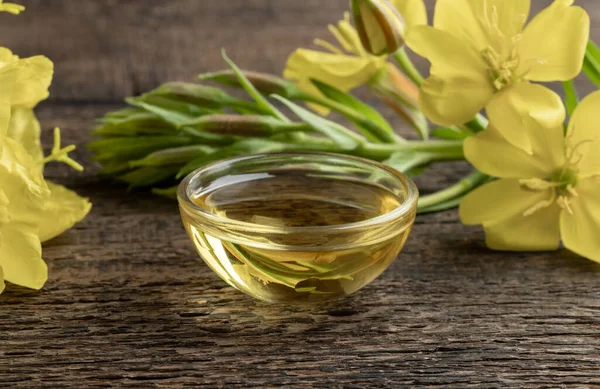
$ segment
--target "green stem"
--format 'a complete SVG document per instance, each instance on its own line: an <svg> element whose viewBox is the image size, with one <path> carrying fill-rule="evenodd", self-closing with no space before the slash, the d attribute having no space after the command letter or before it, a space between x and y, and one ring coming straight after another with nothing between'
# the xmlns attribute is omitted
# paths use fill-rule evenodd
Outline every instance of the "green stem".
<svg viewBox="0 0 600 389"><path fill-rule="evenodd" d="M476 133L483 131L487 128L488 124L488 119L486 118L481 114L477 114L477 115L474 119L467 123L465 123L464 127Z"/></svg>
<svg viewBox="0 0 600 389"><path fill-rule="evenodd" d="M421 86L424 80L424 78L411 60L406 52L405 48L401 48L392 55L394 59L405 73L416 85Z"/></svg>
<svg viewBox="0 0 600 389"><path fill-rule="evenodd" d="M338 102L316 94L302 93L297 98L297 100L314 103L341 114L350 120L360 123L369 130L374 137L386 143L404 143L406 140L400 136L389 132L382 129L378 126L367 119L358 112L347 106Z"/></svg>
<svg viewBox="0 0 600 389"><path fill-rule="evenodd" d="M433 154L463 155L463 140L458 140L456 141L412 141L401 144L397 144L393 145L389 144L377 144L367 143L358 151L358 155L375 160L383 160L389 158L391 154L404 151L416 151L429 152Z"/></svg>
<svg viewBox="0 0 600 389"><path fill-rule="evenodd" d="M456 184L449 187L441 191L429 195L423 196L421 198L418 205L419 209L424 209L432 207L436 205L456 198L471 191L482 183L487 179L487 176L479 172L474 172Z"/></svg>

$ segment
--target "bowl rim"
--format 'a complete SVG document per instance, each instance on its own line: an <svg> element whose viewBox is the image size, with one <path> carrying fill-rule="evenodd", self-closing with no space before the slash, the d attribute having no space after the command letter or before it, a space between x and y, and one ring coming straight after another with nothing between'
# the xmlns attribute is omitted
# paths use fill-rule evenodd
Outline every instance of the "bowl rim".
<svg viewBox="0 0 600 389"><path fill-rule="evenodd" d="M182 208L188 213L205 220L215 226L227 224L234 224L236 228L245 229L250 229L256 233L274 234L289 233L309 233L313 234L323 232L342 231L346 232L385 225L412 213L416 213L419 196L419 192L415 183L408 177L402 173L390 167L375 161L359 157L333 153L317 152L285 152L281 153L262 153L243 156L238 156L213 162L188 174L181 182L178 187L177 196L180 208ZM198 175L224 168L231 164L256 159L275 158L311 157L334 158L341 160L352 161L373 166L390 174L403 184L406 191L406 200L398 207L391 211L373 218L357 222L326 226L277 227L236 220L214 214L196 205L190 198L188 189L191 181ZM406 224L412 222L407 220Z"/></svg>

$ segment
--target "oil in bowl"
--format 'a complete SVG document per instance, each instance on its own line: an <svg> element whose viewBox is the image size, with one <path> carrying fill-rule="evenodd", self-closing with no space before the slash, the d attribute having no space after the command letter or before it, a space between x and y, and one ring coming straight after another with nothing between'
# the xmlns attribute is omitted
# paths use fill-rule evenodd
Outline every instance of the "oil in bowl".
<svg viewBox="0 0 600 389"><path fill-rule="evenodd" d="M180 208L185 227L200 256L223 279L236 288L254 297L271 302L297 303L328 300L355 292L379 276L398 255L404 244L414 221L418 193L412 182L399 173L373 162L351 157L323 154L273 154L239 158L217 163L193 173L183 181L179 191Z"/></svg>

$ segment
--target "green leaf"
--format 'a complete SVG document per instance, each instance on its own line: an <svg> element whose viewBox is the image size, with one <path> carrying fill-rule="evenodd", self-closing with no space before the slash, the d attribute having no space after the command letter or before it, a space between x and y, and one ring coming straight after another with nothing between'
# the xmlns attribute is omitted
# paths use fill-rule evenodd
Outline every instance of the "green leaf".
<svg viewBox="0 0 600 389"><path fill-rule="evenodd" d="M250 71L242 71L246 79L260 92L265 95L276 94L292 100L299 98L303 93L294 83L277 76L269 74ZM202 74L198 76L199 80L206 81L213 81L225 85L236 87L243 87L237 75L233 70L228 69L216 72Z"/></svg>
<svg viewBox="0 0 600 389"><path fill-rule="evenodd" d="M330 121L319 116L280 96L275 95L274 98L282 102L300 118L312 126L314 130L332 139L340 148L347 150L354 150L362 144L364 143L364 139L337 123Z"/></svg>
<svg viewBox="0 0 600 389"><path fill-rule="evenodd" d="M583 67L583 71L590 80L600 89L600 49L594 42L590 40L588 44L585 56Z"/></svg>
<svg viewBox="0 0 600 389"><path fill-rule="evenodd" d="M100 139L88 144L88 149L96 153L95 159L101 161L116 159L136 159L147 155L155 151L174 147L190 145L195 143L193 138L178 136L139 136L137 137L117 137Z"/></svg>
<svg viewBox="0 0 600 389"><path fill-rule="evenodd" d="M443 127L432 130L431 135L440 139L445 140L460 140L465 139L473 134L470 130L462 129L455 127Z"/></svg>
<svg viewBox="0 0 600 389"><path fill-rule="evenodd" d="M152 193L157 195L171 199L177 199L178 186L168 188L164 189L156 188L152 189Z"/></svg>
<svg viewBox="0 0 600 389"><path fill-rule="evenodd" d="M203 145L194 145L192 146L188 146L166 149L155 152L142 159L130 162L130 166L134 167L153 166L158 167L172 165L184 165L190 161L212 153L216 150L211 147Z"/></svg>
<svg viewBox="0 0 600 389"><path fill-rule="evenodd" d="M426 164L430 163L432 159L432 154L426 152L410 151L400 151L392 154L389 159L385 160L383 163L401 172L406 173L416 168Z"/></svg>
<svg viewBox="0 0 600 389"><path fill-rule="evenodd" d="M159 96L144 95L136 98L131 98L125 99L129 104L140 107L156 115L167 122L178 128L190 121L203 115L217 113L214 109L200 107L194 104L179 101Z"/></svg>
<svg viewBox="0 0 600 389"><path fill-rule="evenodd" d="M240 68L227 56L225 50L223 50L222 55L225 61L231 68L237 77L239 82L246 91L256 102L260 107L269 112L275 117L285 122L289 121L285 115L272 105L268 101L253 85L244 74Z"/></svg>
<svg viewBox="0 0 600 389"><path fill-rule="evenodd" d="M266 139L258 138L246 138L237 142L232 145L218 150L213 153L194 159L180 169L177 178L180 178L205 165L212 162L228 158L239 156L255 154L281 152L286 150L287 145L283 143L271 141Z"/></svg>
<svg viewBox="0 0 600 389"><path fill-rule="evenodd" d="M174 179L179 169L176 167L165 168L161 167L143 167L117 177L120 180L129 184L130 188L143 187L148 187L170 179Z"/></svg>
<svg viewBox="0 0 600 389"><path fill-rule="evenodd" d="M353 96L334 87L317 80L311 79L311 82L328 98L342 104L358 113L362 116L362 120L356 120L354 117L345 115L346 118L354 123L370 140L388 142L395 142L394 130L378 111Z"/></svg>
<svg viewBox="0 0 600 389"><path fill-rule="evenodd" d="M569 115L572 116L579 102L579 99L576 88L574 84L573 80L562 82L565 93L566 104L567 110Z"/></svg>

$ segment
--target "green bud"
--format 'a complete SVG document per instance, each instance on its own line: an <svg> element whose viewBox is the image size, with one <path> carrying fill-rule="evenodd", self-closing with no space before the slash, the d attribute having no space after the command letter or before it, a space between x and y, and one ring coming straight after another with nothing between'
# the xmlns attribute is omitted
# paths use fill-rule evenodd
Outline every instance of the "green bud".
<svg viewBox="0 0 600 389"><path fill-rule="evenodd" d="M201 117L184 125L199 131L222 135L227 135L251 137L264 137L282 133L306 131L310 131L312 127L303 123L286 123L272 117L253 115L240 115L224 114L222 115L216 114Z"/></svg>
<svg viewBox="0 0 600 389"><path fill-rule="evenodd" d="M352 0L352 12L355 25L363 46L370 54L377 55L392 54L404 45L405 22L402 16L393 4L387 0Z"/></svg>

